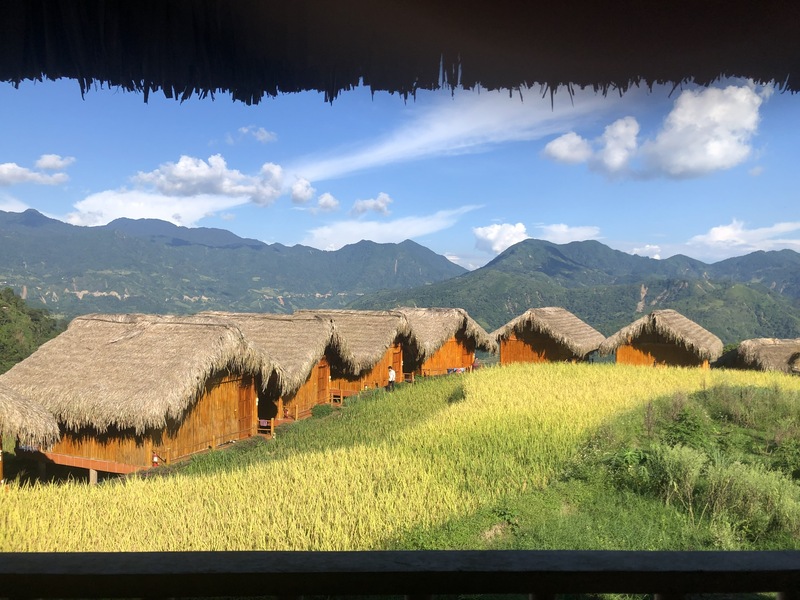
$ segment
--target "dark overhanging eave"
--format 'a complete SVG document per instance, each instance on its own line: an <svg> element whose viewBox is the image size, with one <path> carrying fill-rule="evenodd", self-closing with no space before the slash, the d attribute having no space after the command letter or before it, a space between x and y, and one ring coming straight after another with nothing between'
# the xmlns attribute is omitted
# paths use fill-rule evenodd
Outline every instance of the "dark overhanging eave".
<svg viewBox="0 0 800 600"><path fill-rule="evenodd" d="M154 91L179 100L230 93L233 99L250 104L284 93L318 91L329 101L363 83L372 90L413 96L417 90L455 87L514 90L542 84L545 93L566 85L600 91L624 91L633 85L679 84L689 81L706 86L722 78L739 77L762 83L775 82L782 90L799 91L796 74L800 66L800 4L771 0L755 4L748 0L673 2L638 0L544 2L513 0L486 2L443 0L349 0L333 3L322 0L273 1L269 0L188 0L120 2L105 0L7 0L0 4L0 80L16 85L27 80L70 78L77 80L83 93L98 85L142 93L146 101Z"/></svg>

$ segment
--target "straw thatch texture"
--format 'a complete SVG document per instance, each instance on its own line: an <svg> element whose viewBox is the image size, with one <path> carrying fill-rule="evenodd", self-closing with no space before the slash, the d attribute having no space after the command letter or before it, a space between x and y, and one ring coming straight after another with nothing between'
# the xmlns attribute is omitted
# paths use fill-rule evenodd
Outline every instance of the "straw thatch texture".
<svg viewBox="0 0 800 600"><path fill-rule="evenodd" d="M678 85L690 79L704 86L723 77L741 77L762 82L775 81L793 91L800 89L799 5L786 0L737 0L678 3L659 0L572 0L565 2L502 0L469 3L462 0L348 0L342 3L325 0L137 0L4 0L0 5L0 80L16 83L26 80L76 78L82 92L103 84L148 94L156 89L177 100L229 91L235 99L251 104L280 93L317 90L328 100L362 83L372 89L411 95L417 90L444 87L519 89L539 82L552 90L565 83L603 90L664 82Z"/></svg>
<svg viewBox="0 0 800 600"><path fill-rule="evenodd" d="M424 308L400 307L395 310L404 316L408 322L409 332L408 336L415 350L417 360L421 363L432 356L450 339L460 332L465 338L474 340L476 348L492 353L496 352L497 347L496 342L479 324L472 319L464 309L458 308Z"/></svg>
<svg viewBox="0 0 800 600"><path fill-rule="evenodd" d="M250 345L260 354L264 363L272 365L278 377L278 384L281 395L290 395L297 391L307 379L313 368L324 355L332 336L332 326L330 322L310 314L302 315L289 315L258 313L237 313L210 311L201 314L215 317L235 324L241 331ZM266 388L269 377L264 377L261 384Z"/></svg>
<svg viewBox="0 0 800 600"><path fill-rule="evenodd" d="M493 332L490 337L498 342L514 334L520 334L526 330L546 335L568 349L574 356L582 358L596 350L605 339L602 334L570 312L563 308L557 307L546 307L530 309Z"/></svg>
<svg viewBox="0 0 800 600"><path fill-rule="evenodd" d="M800 352L800 338L794 339L759 338L742 341L737 349L738 361L743 367L767 371L772 370L792 373Z"/></svg>
<svg viewBox="0 0 800 600"><path fill-rule="evenodd" d="M66 331L40 347L36 352L0 377L0 381L25 396L38 402L68 428L75 430L88 426L102 433L112 426L121 429L133 428L139 434L150 428L164 428L169 420L179 420L183 414L201 395L208 380L216 373L230 371L256 374L262 370L262 360L246 342L239 329L229 323L207 317L178 317L143 315L98 315L75 318Z"/></svg>
<svg viewBox="0 0 800 600"><path fill-rule="evenodd" d="M387 351L399 337L408 334L408 324L403 315L392 311L383 311L332 309L322 310L297 311L296 315L314 315L332 322L333 330L331 346L351 374L358 375L370 370L383 358Z"/></svg>
<svg viewBox="0 0 800 600"><path fill-rule="evenodd" d="M52 414L35 402L29 400L5 385L0 384L0 436L9 436L18 439L21 444L28 446L48 446L57 441L60 435L58 425Z"/></svg>
<svg viewBox="0 0 800 600"><path fill-rule="evenodd" d="M600 355L606 355L615 351L619 346L627 344L645 334L656 334L696 355L700 359L710 361L716 360L722 354L723 344L718 337L676 311L669 309L655 311L639 319L606 339L599 347Z"/></svg>

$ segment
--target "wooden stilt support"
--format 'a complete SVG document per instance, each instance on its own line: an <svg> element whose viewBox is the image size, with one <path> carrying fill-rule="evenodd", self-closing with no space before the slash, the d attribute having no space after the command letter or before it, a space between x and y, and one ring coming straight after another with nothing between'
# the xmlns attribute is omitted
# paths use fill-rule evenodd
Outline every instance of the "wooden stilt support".
<svg viewBox="0 0 800 600"><path fill-rule="evenodd" d="M98 481L98 471L90 468L88 471L89 471L89 484L92 485L96 485Z"/></svg>

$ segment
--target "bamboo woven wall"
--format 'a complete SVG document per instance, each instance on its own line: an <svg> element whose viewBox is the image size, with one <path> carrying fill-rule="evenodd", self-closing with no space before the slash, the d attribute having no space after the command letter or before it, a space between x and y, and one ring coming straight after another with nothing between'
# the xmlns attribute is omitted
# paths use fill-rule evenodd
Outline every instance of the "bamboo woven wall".
<svg viewBox="0 0 800 600"><path fill-rule="evenodd" d="M416 370L416 374L425 376L446 374L449 369L455 369L460 368L471 369L475 359L475 343L471 340L457 337L453 337L446 341L436 353L428 359Z"/></svg>
<svg viewBox="0 0 800 600"><path fill-rule="evenodd" d="M397 381L401 381L403 370L403 351L401 343L394 343L386 352L380 360L374 365L372 369L358 376L349 376L337 369L331 371L331 389L338 389L344 391L358 392L363 390L388 386L388 369L391 365L396 372Z"/></svg>
<svg viewBox="0 0 800 600"><path fill-rule="evenodd" d="M278 418L289 417L297 419L306 414L316 405L330 402L330 367L326 358L322 357L318 363L313 367L307 379L294 394L280 398L278 402Z"/></svg>
<svg viewBox="0 0 800 600"><path fill-rule="evenodd" d="M653 366L680 366L709 368L709 363L683 348L670 343L644 342L633 341L629 344L619 346L616 351L616 362L620 364Z"/></svg>
<svg viewBox="0 0 800 600"><path fill-rule="evenodd" d="M74 463L62 457L77 457L141 467L151 467L153 451L165 461L169 462L227 442L246 438L254 434L256 423L255 405L256 391L253 377L237 375L218 376L208 382L204 394L175 427L143 435L136 435L131 432L113 432L98 434L87 431L79 433L66 432L46 456L58 464L70 464Z"/></svg>
<svg viewBox="0 0 800 600"><path fill-rule="evenodd" d="M529 362L533 363L544 362L563 362L577 359L571 352L548 335L527 331L519 335L512 334L506 339L500 340L500 355L499 364L504 365L519 362Z"/></svg>

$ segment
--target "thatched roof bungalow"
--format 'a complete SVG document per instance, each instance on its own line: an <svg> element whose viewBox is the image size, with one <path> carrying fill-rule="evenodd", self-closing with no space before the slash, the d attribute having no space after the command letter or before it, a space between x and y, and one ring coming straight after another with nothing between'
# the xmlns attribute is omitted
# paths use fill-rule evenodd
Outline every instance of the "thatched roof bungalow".
<svg viewBox="0 0 800 600"><path fill-rule="evenodd" d="M599 347L600 355L606 355L616 352L616 362L622 364L646 365L701 366L705 368L722 354L723 342L715 335L673 309L655 310L620 330L605 340Z"/></svg>
<svg viewBox="0 0 800 600"><path fill-rule="evenodd" d="M258 419L266 419L290 417L296 419L306 416L315 405L330 402L330 367L325 353L331 342L334 327L329 321L310 314L283 315L279 314L214 312L202 313L233 323L239 328L248 342L261 356L264 363L274 366L275 375L270 383L266 381L259 400Z"/></svg>
<svg viewBox="0 0 800 600"><path fill-rule="evenodd" d="M420 308L402 307L393 310L404 316L408 322L408 341L403 350L404 371L424 376L444 374L455 371L470 370L475 361L475 351L479 349L492 353L496 352L496 344L484 329L461 308Z"/></svg>
<svg viewBox="0 0 800 600"><path fill-rule="evenodd" d="M295 315L311 314L329 321L333 327L333 338L327 354L331 369L331 388L339 397L364 390L385 387L388 383L388 370L390 365L398 375L403 372L403 339L408 329L406 319L397 312L364 310L331 309L327 310L299 311Z"/></svg>
<svg viewBox="0 0 800 600"><path fill-rule="evenodd" d="M729 357L727 352L720 360L721 366L736 368L770 371L780 371L785 373L800 374L800 339L755 338L742 341Z"/></svg>
<svg viewBox="0 0 800 600"><path fill-rule="evenodd" d="M5 385L0 384L0 484L4 481L2 454L3 448L3 437L14 438L20 445L35 447L49 447L58 440L60 434L58 425L53 415L37 403L29 400Z"/></svg>
<svg viewBox="0 0 800 600"><path fill-rule="evenodd" d="M602 334L567 310L559 307L531 308L490 335L499 345L499 361L501 365L517 362L546 362L581 361L586 359L588 355L597 350L605 338Z"/></svg>
<svg viewBox="0 0 800 600"><path fill-rule="evenodd" d="M41 404L60 424L62 437L44 456L54 463L114 473L127 473L150 466L159 461L169 461L253 435L256 425L256 391L261 379L270 376L273 370L247 343L236 325L207 317L181 317L142 315L94 315L76 317L65 331L0 377L1 382L16 392Z"/></svg>

